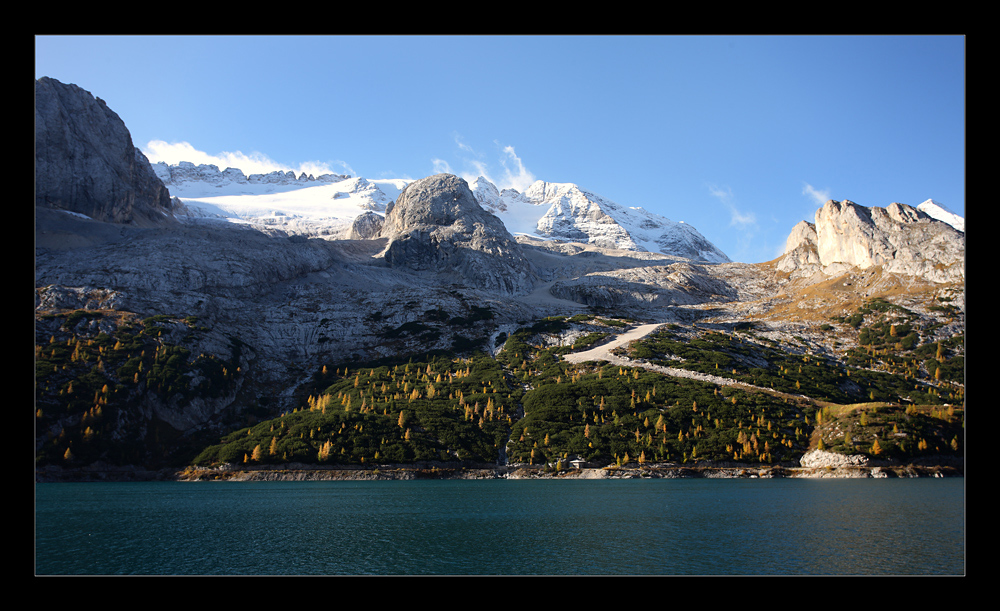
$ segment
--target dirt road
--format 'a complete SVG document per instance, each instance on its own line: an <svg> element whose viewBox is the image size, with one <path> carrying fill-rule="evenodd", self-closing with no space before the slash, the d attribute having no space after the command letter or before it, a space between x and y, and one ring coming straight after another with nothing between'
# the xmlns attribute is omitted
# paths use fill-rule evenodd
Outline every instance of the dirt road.
<svg viewBox="0 0 1000 611"><path fill-rule="evenodd" d="M617 364L624 364L626 360L611 354L612 350L635 340L640 339L652 333L664 323L654 323L639 326L623 333L612 341L585 351L563 355L564 359L569 362L578 363L589 361L607 361Z"/></svg>
<svg viewBox="0 0 1000 611"><path fill-rule="evenodd" d="M626 345L630 342L644 337L656 331L663 323L654 323L639 326L623 333L612 341L586 351L562 355L567 362L578 363L593 361L606 361L615 365L631 367L638 367L672 376L698 380L720 385L732 386L774 393L773 389L763 388L726 378L703 373L662 366L617 356L611 353L615 348Z"/></svg>

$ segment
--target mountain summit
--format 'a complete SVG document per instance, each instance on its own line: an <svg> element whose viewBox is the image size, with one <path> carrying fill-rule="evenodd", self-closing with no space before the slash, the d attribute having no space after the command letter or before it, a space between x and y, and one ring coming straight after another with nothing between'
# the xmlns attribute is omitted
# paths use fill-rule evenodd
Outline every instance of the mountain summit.
<svg viewBox="0 0 1000 611"><path fill-rule="evenodd" d="M598 247L625 250L656 252L706 263L720 263L731 262L728 257L691 226L682 222L677 222L639 207L627 207L586 190L573 183L552 183L538 180L522 193L510 188L500 191L484 177L478 177L474 182L474 192L481 205L499 216L511 232L551 239L560 239L590 244Z"/></svg>
<svg viewBox="0 0 1000 611"><path fill-rule="evenodd" d="M186 162L169 166L161 162L153 166L156 173L184 205L184 213L191 218L217 218L293 233L336 239L353 236L351 228L357 218L366 211L382 214L411 180L380 180L329 174L315 177L282 172L247 177L231 167L221 172L215 165L196 165ZM725 263L731 260L689 224L674 221L641 208L624 206L570 183L537 181L522 193L514 189L500 190L484 176L466 184L479 205L500 219L509 233L549 240L573 241L602 248L659 253L703 263Z"/></svg>
<svg viewBox="0 0 1000 611"><path fill-rule="evenodd" d="M440 174L409 183L387 212L381 235L389 240L382 256L391 267L403 267L417 271L431 271L457 275L472 287L509 293L524 293L532 288L535 274L520 247L498 218L485 210L478 204L465 180L450 174Z"/></svg>

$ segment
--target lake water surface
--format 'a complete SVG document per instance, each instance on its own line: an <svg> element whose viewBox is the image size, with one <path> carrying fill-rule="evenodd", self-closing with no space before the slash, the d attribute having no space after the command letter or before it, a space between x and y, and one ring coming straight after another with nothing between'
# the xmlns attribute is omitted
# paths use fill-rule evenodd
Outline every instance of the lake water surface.
<svg viewBox="0 0 1000 611"><path fill-rule="evenodd" d="M35 574L40 575L961 575L966 573L964 478L921 479L798 479L486 480L283 482L42 483L35 486Z"/></svg>

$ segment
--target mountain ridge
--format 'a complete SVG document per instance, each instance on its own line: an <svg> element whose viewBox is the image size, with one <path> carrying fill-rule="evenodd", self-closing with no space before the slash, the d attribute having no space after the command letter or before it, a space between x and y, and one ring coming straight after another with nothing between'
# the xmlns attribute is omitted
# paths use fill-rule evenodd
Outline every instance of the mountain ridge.
<svg viewBox="0 0 1000 611"><path fill-rule="evenodd" d="M870 209L851 203L830 205L829 223L844 222L882 261L843 260L824 266L818 225L796 226L790 252L781 260L760 264L707 261L646 249L632 236L600 242L598 229L627 230L657 219L602 200L569 183L537 183L523 193L444 174L409 182L335 176L321 180L283 172L251 180L240 171L185 164L171 202L148 208L166 221L149 227L127 222L134 203L114 196L117 186L97 181L100 206L82 211L36 204L35 299L37 443L49 460L69 462L70 452L125 464L155 464L177 457L189 443L303 407L328 379L328 367L347 367L432 354L451 361L483 353L490 368L517 365L502 375L529 386L539 370L559 361L558 354L542 347L588 345L640 322L674 327L691 339L728 337L735 355L742 341L779 348L795 358L822 360L833 376L876 331L892 338L888 327L858 328L875 322L872 312L887 312L911 333L899 339L900 350L915 350L913 333L923 342L916 373L932 380L933 345L954 379L964 353L964 274L935 278L937 252L912 239L929 236L931 246L958 244L954 228L912 208ZM550 235L514 234L502 218L540 220L549 213ZM36 144L42 159L70 156L71 141L42 138ZM885 245L908 251L912 269L891 268ZM86 451L97 430L98 439L128 439L136 443ZM683 224L661 224L643 235L655 242ZM66 172L52 175L71 190L86 182ZM475 194L494 196L499 216L485 208ZM127 130L113 140L95 140L110 149L121 150ZM964 265L964 233L960 245L949 267ZM429 378L405 391L429 392ZM357 404L367 407L372 396L366 387ZM46 128L74 129L69 121Z"/></svg>
<svg viewBox="0 0 1000 611"><path fill-rule="evenodd" d="M190 162L171 164L160 162L153 167L190 216L238 217L271 225L282 224L281 216L292 216L301 222L287 224L290 232L302 231L296 225L311 224L323 226L313 234L343 237L356 216L363 211L385 212L386 207L411 180L376 180L332 174L316 177L279 171L248 176L234 167L221 170L213 164L196 165ZM706 263L731 262L728 257L691 226L642 209L623 206L571 183L551 183L538 180L522 193L512 189L501 190L481 175L469 184L478 204L501 220L512 234L583 242L616 249L656 252ZM255 205L252 199L266 194L232 187L253 186L293 187L301 197L297 203L291 193L273 206L295 210L289 214L268 214L274 211ZM225 205L232 212L228 215L219 211L218 200L245 196L245 212L240 212L240 203L232 198ZM337 200L324 207L319 195L303 189L321 185L330 186L322 196Z"/></svg>
<svg viewBox="0 0 1000 611"><path fill-rule="evenodd" d="M940 283L965 281L965 234L949 223L931 216L921 209L894 202L885 207L864 207L848 200L839 201L829 200L816 212L814 224L802 221L794 227L787 240L785 252L778 264L778 269L802 276L812 274L819 270L829 276L843 273L851 268L865 269L877 265L889 272L921 277Z"/></svg>

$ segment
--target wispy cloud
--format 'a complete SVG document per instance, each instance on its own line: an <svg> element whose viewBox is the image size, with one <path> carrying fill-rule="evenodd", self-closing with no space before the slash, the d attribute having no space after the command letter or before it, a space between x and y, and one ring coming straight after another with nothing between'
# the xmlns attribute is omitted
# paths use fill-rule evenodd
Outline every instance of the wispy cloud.
<svg viewBox="0 0 1000 611"><path fill-rule="evenodd" d="M151 163L164 162L175 165L183 160L197 165L206 164L216 165L223 170L230 167L239 169L245 174L264 174L276 171L293 171L298 175L304 173L316 176L331 173L345 173L356 175L347 163L339 161L331 163L314 161L302 162L297 168L276 162L264 154L257 152L247 154L239 151L211 154L197 149L188 142L176 142L170 143L160 140L154 140L147 144L143 151ZM335 169L333 165L340 166Z"/></svg>
<svg viewBox="0 0 1000 611"><path fill-rule="evenodd" d="M536 181L536 177L526 167L521 158L516 155L514 147L509 145L502 148L503 155L500 160L504 170L502 182L506 185L499 188L506 188L511 187L522 191Z"/></svg>
<svg viewBox="0 0 1000 611"><path fill-rule="evenodd" d="M814 188L811 184L806 183L803 188L802 194L807 196L818 206L822 206L831 198L829 189L821 190Z"/></svg>
<svg viewBox="0 0 1000 611"><path fill-rule="evenodd" d="M457 134L454 134L454 139L459 149L470 153L474 153L473 149L468 145L463 142L461 135Z"/></svg>
<svg viewBox="0 0 1000 611"><path fill-rule="evenodd" d="M432 161L432 165L434 174L445 173L454 174L449 163L446 161L435 157Z"/></svg>
<svg viewBox="0 0 1000 611"><path fill-rule="evenodd" d="M729 226L735 228L738 233L736 242L739 246L740 252L736 253L729 252L726 254L739 260L744 260L753 250L760 250L760 246L756 247L751 245L756 239L759 232L759 228L756 216L753 212L742 210L737 206L737 200L730 187L722 187L714 185L708 185L709 193L718 200L727 209L729 216Z"/></svg>
<svg viewBox="0 0 1000 611"><path fill-rule="evenodd" d="M735 198L730 187L723 188L713 185L709 185L709 192L715 197L727 208L730 216L730 226L738 227L746 231L750 231L756 229L757 225L756 215L751 212L745 212L738 209L735 203Z"/></svg>
<svg viewBox="0 0 1000 611"><path fill-rule="evenodd" d="M536 181L535 175L529 171L523 161L517 154L513 146L500 144L497 140L493 142L499 148L496 163L500 168L494 168L487 160L486 155L464 142L460 135L454 134L454 141L460 153L461 170L455 170L448 161L438 158L431 159L435 173L445 172L455 174L470 182L481 175L500 189L512 188L522 191Z"/></svg>

